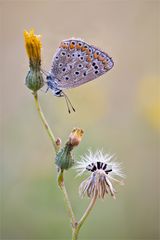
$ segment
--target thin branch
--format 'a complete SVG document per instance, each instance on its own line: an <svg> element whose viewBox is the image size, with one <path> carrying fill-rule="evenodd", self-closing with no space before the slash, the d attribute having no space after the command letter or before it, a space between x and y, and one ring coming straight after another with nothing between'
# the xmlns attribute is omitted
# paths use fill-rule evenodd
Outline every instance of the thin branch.
<svg viewBox="0 0 160 240"><path fill-rule="evenodd" d="M38 113L45 128L49 136L49 137L51 140L54 147L55 152L57 152L59 148L56 143L56 140L50 127L41 109L38 98L37 92L33 93L36 106Z"/></svg>
<svg viewBox="0 0 160 240"><path fill-rule="evenodd" d="M55 152L57 153L59 149L59 147L56 143L56 140L50 127L49 126L47 121L41 109L38 98L37 92L33 93L37 110L41 120L47 132L49 137L51 140L54 147ZM63 171L61 171L58 177L58 183L64 195L65 202L68 210L72 225L72 230L76 225L76 221L71 205L68 195L68 194L65 187L63 176Z"/></svg>
<svg viewBox="0 0 160 240"><path fill-rule="evenodd" d="M89 214L93 208L96 202L97 198L97 193L95 193L95 194L91 200L88 207L87 208L83 215L78 223L76 228L74 229L72 237L72 240L76 240L78 239L78 235L81 227L85 221Z"/></svg>
<svg viewBox="0 0 160 240"><path fill-rule="evenodd" d="M64 171L61 171L58 177L58 183L64 195L64 199L67 207L69 216L71 221L72 226L72 230L74 229L77 224L77 222L72 208L71 203L69 199L67 191L64 183L63 172Z"/></svg>

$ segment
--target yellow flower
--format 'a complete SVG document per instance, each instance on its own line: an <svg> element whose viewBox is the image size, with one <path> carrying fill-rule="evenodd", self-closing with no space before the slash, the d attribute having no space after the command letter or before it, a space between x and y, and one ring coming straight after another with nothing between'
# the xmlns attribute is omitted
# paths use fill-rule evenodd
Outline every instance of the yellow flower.
<svg viewBox="0 0 160 240"><path fill-rule="evenodd" d="M40 39L41 36L40 35L36 35L34 34L34 30L33 29L29 31L31 32L24 31L25 46L30 62L30 64L36 66L34 65L39 66L40 66L41 62L41 51L42 45Z"/></svg>
<svg viewBox="0 0 160 240"><path fill-rule="evenodd" d="M84 131L83 130L78 128L74 128L69 136L69 143L73 146L77 146L81 141L82 137L84 133Z"/></svg>
<svg viewBox="0 0 160 240"><path fill-rule="evenodd" d="M30 69L26 77L25 82L26 86L30 89L35 93L36 92L41 88L43 87L44 83L43 75L41 71L41 51L42 45L40 39L40 35L36 35L34 34L34 30L30 30L30 32L24 31L25 46L29 59L30 65Z"/></svg>

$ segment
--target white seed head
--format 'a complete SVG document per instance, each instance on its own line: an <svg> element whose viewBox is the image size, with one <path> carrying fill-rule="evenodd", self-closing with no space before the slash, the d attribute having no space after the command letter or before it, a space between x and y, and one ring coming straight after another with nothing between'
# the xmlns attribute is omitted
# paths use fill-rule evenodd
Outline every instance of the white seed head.
<svg viewBox="0 0 160 240"><path fill-rule="evenodd" d="M79 190L79 192L82 197L86 195L91 198L95 195L96 193L99 198L104 198L105 195L109 193L115 198L115 192L116 192L112 185L112 181L122 184L122 183L123 182L118 179L114 178L115 177L123 178L125 177L122 171L121 164L116 162L111 159L113 159L113 155L105 154L104 155L102 151L97 151L93 154L90 150L86 155L81 157L81 161L77 162L76 168L78 172L78 175L81 175L86 172L90 172L91 173L89 177L81 183Z"/></svg>

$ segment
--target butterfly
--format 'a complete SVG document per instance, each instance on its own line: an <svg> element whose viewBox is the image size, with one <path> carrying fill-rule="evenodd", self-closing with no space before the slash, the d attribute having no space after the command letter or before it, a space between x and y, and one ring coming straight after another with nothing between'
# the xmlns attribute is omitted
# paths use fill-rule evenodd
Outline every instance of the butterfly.
<svg viewBox="0 0 160 240"><path fill-rule="evenodd" d="M67 96L63 91L63 89L74 88L93 80L102 75L108 71L113 67L114 63L111 57L106 53L102 51L96 47L89 44L79 39L70 39L62 41L53 58L52 63L51 69L49 73L46 78L47 80L48 89L50 89L55 96L60 97L64 96L65 97L69 112L70 112L69 103L74 111L75 111L70 101Z"/></svg>

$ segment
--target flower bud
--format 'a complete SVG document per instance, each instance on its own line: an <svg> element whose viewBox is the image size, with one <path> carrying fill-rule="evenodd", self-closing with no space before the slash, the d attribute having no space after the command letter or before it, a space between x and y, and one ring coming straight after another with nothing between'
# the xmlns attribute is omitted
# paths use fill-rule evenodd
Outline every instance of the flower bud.
<svg viewBox="0 0 160 240"><path fill-rule="evenodd" d="M74 128L69 136L69 139L63 148L57 153L55 161L56 161L56 165L62 170L66 170L70 168L74 165L74 160L72 154L72 152L73 148L79 144L82 138L83 134L84 133L82 129L76 128Z"/></svg>
<svg viewBox="0 0 160 240"><path fill-rule="evenodd" d="M44 83L44 80L42 74L38 69L36 70L37 69L33 70L35 69L30 69L30 70L27 75L25 81L26 86L34 92L38 91L39 89L43 87Z"/></svg>
<svg viewBox="0 0 160 240"><path fill-rule="evenodd" d="M79 144L81 141L84 131L83 130L78 128L74 128L69 136L69 145L70 143L72 147L73 145L73 147L79 145Z"/></svg>
<svg viewBox="0 0 160 240"><path fill-rule="evenodd" d="M56 140L56 144L57 146L61 146L62 142L60 138L57 138Z"/></svg>
<svg viewBox="0 0 160 240"><path fill-rule="evenodd" d="M72 155L71 152L73 148L69 143L68 145L68 141L65 146L57 153L55 161L56 161L56 165L62 170L66 169L64 170L66 170L72 167L74 163L74 160Z"/></svg>

